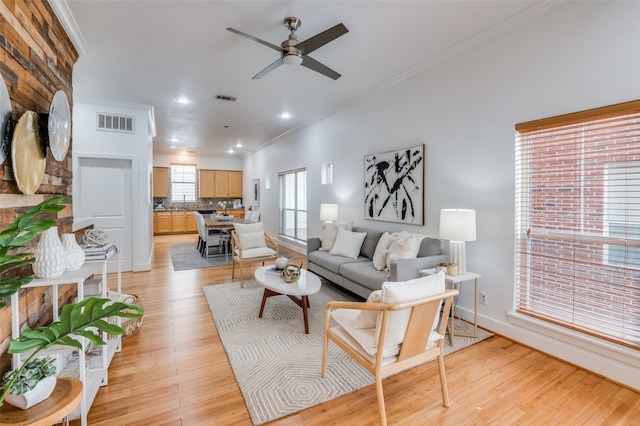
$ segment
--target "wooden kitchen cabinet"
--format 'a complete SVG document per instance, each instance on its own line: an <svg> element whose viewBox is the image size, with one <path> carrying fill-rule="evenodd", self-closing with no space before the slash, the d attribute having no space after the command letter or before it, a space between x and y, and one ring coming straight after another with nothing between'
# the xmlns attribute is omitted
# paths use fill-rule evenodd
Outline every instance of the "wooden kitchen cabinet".
<svg viewBox="0 0 640 426"><path fill-rule="evenodd" d="M242 198L242 171L229 171L229 198Z"/></svg>
<svg viewBox="0 0 640 426"><path fill-rule="evenodd" d="M154 214L154 235L162 234L183 233L193 233L197 232L197 228L193 211L156 211Z"/></svg>
<svg viewBox="0 0 640 426"><path fill-rule="evenodd" d="M199 169L199 198L242 198L242 171L213 170Z"/></svg>
<svg viewBox="0 0 640 426"><path fill-rule="evenodd" d="M169 195L169 179L170 169L165 167L153 167L153 197L158 198L167 198Z"/></svg>
<svg viewBox="0 0 640 426"><path fill-rule="evenodd" d="M194 212L192 211L186 211L185 214L185 232L189 233L196 232L197 232L197 227L195 219Z"/></svg>
<svg viewBox="0 0 640 426"><path fill-rule="evenodd" d="M167 233L171 233L171 212L154 212L154 233L156 234Z"/></svg>
<svg viewBox="0 0 640 426"><path fill-rule="evenodd" d="M199 198L215 198L215 170L209 170L199 169Z"/></svg>
<svg viewBox="0 0 640 426"><path fill-rule="evenodd" d="M184 211L172 211L171 214L171 233L183 233L186 231L185 220L185 216Z"/></svg>

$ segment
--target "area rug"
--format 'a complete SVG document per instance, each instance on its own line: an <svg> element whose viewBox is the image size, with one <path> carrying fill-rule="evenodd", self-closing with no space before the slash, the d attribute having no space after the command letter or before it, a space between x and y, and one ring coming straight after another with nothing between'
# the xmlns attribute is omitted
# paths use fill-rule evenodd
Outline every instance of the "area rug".
<svg viewBox="0 0 640 426"><path fill-rule="evenodd" d="M320 292L309 297L311 304L309 312L309 335L305 334L301 308L286 297L272 297L267 300L262 319L258 315L264 289L254 280L245 280L243 289L237 282L208 286L203 289L219 334L224 346L253 423L259 425L341 396L373 383L373 377L335 345L330 344L327 378L321 378L324 307L330 300L354 300L345 293L330 285L323 285ZM478 338L455 337L455 347L449 346L449 338L445 339L444 347L445 355L491 337L491 333L478 329ZM456 332L466 333L464 321L456 321Z"/></svg>
<svg viewBox="0 0 640 426"><path fill-rule="evenodd" d="M197 248L197 243L191 243L173 244L170 248L170 254L173 266L175 271L213 267L231 264L231 256L224 254L217 254L206 257L202 257ZM217 247L213 247L212 253L217 251Z"/></svg>

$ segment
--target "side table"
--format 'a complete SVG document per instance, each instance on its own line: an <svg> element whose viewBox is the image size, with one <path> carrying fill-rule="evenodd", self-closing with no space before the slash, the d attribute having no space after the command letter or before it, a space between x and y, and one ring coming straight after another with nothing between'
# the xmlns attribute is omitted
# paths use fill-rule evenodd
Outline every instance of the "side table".
<svg viewBox="0 0 640 426"><path fill-rule="evenodd" d="M473 334L459 334L459 336L468 337L477 337L477 322L478 300L478 280L482 276L477 273L467 271L467 273L453 276L446 274L445 277L446 283L451 285L451 288L455 289L455 285L473 280L474 282L474 330ZM453 346L455 330L455 298L451 309L451 313L449 335L451 343ZM435 267L431 269L424 269L419 271L423 276L437 273L436 272Z"/></svg>
<svg viewBox="0 0 640 426"><path fill-rule="evenodd" d="M68 425L68 415L76 408L83 396L83 384L79 379L68 377L58 377L56 385L53 392L49 398L41 402L26 410L17 408L5 403L0 408L0 426L16 426L20 425L31 426L49 426L63 419L63 425Z"/></svg>

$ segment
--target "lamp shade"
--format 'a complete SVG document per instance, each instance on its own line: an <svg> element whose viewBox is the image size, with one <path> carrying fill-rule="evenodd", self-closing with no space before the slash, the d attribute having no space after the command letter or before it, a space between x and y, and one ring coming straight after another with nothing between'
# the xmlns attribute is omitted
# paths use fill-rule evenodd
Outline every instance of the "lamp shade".
<svg viewBox="0 0 640 426"><path fill-rule="evenodd" d="M320 209L320 221L336 221L338 218L338 204L321 204Z"/></svg>
<svg viewBox="0 0 640 426"><path fill-rule="evenodd" d="M476 214L475 210L461 209L442 209L440 215L440 222L439 237L451 241L476 241Z"/></svg>

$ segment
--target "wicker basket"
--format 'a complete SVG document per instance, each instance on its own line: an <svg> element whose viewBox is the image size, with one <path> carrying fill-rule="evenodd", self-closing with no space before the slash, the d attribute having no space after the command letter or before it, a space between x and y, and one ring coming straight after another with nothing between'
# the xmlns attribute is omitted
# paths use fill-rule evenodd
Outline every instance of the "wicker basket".
<svg viewBox="0 0 640 426"><path fill-rule="evenodd" d="M125 330L125 334L121 336L123 340L128 338L134 335L138 332L140 327L142 323L143 318L142 316L138 318L122 318L120 326ZM123 298L121 302L130 304L134 304L142 307L140 300L138 296L133 294L129 294L127 295L123 294ZM117 324L118 318L116 317L109 318L109 323ZM129 310L124 310L127 311L133 312L135 311ZM108 336L111 337L116 337L114 336Z"/></svg>

